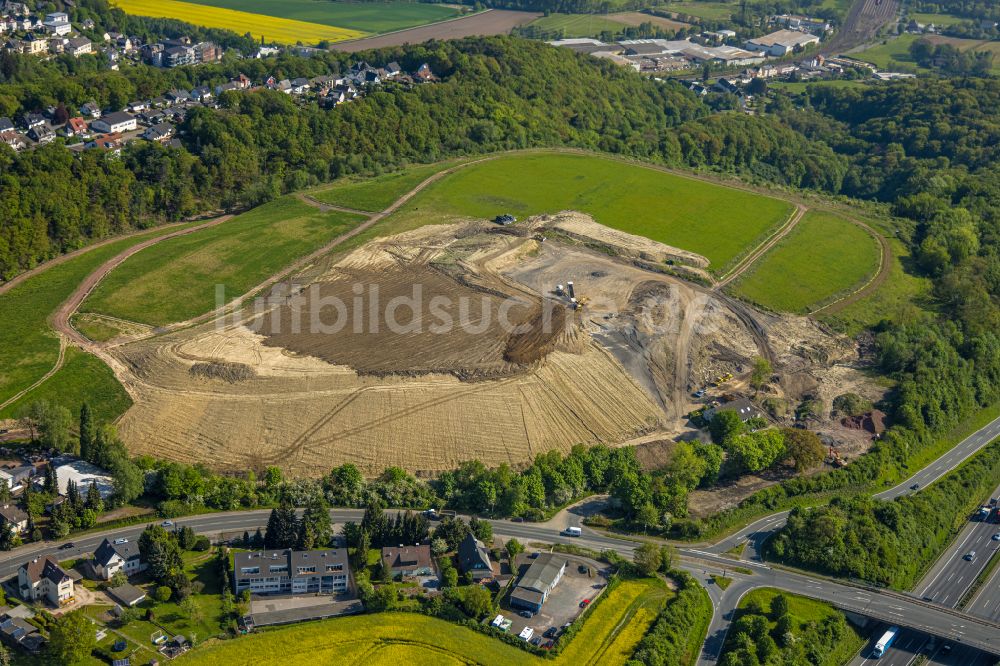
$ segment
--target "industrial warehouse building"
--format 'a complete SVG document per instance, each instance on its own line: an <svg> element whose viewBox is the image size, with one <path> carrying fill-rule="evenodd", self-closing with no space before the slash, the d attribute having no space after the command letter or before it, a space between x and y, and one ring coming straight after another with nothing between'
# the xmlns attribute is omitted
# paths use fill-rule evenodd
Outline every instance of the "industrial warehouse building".
<svg viewBox="0 0 1000 666"><path fill-rule="evenodd" d="M560 581L564 573L568 562L564 555L556 553L542 553L534 561L519 581L510 598L510 606L527 609L535 612L539 611L551 592Z"/></svg>

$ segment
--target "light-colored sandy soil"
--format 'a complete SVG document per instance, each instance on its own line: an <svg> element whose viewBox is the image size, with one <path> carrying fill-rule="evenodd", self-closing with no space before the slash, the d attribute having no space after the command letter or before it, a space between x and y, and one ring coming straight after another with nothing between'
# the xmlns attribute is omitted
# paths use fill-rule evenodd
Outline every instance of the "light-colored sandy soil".
<svg viewBox="0 0 1000 666"><path fill-rule="evenodd" d="M546 240L553 218L538 218L507 228L476 222L437 225L374 241L276 285L255 311L111 348L114 367L136 402L118 425L131 450L227 470L247 470L276 464L295 476L317 476L348 460L372 475L393 464L428 476L470 459L517 465L544 451L600 442L621 446L692 434L684 416L694 405L689 393L722 372L747 373L754 356L771 357L781 379L775 390L794 398L807 391L838 395L837 386L862 381L851 367L853 347L807 319L760 314L714 291L643 267L630 252L655 249L598 229L587 219L574 220L574 231L619 250L610 255L560 234ZM332 334L290 328L292 305L315 293L341 296L350 308L355 285L378 288L384 298L406 294L412 285L421 285L425 297L471 298L483 303L472 317L478 324L510 298L523 307L512 319L535 324L536 307L554 309L558 327L543 334L484 325L481 332L404 332L367 328L373 308L363 301L360 333L351 324ZM572 281L584 308L573 310L567 293L555 289ZM650 464L669 459L670 446L650 452ZM843 370L826 377L823 368L841 361Z"/></svg>

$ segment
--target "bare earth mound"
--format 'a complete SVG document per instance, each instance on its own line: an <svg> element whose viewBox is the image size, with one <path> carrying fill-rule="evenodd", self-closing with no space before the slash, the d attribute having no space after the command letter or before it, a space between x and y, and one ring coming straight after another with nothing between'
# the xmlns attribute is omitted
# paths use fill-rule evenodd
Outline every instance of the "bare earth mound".
<svg viewBox="0 0 1000 666"><path fill-rule="evenodd" d="M672 437L691 430L684 415L692 408L689 392L717 374L746 370L755 356L771 357L777 372L787 374L787 396L807 391L826 393L833 387L818 368L853 358L850 346L804 319L764 315L713 291L659 272L651 263L679 260L698 271L699 257L602 228L578 213L531 219L508 228L476 222L431 226L371 242L347 254L328 259L275 288L255 306L226 320L114 347L112 365L136 403L120 421L120 431L132 450L225 470L247 470L277 464L293 475L315 477L348 460L373 475L394 464L418 473L434 474L470 459L519 465L540 453L600 442L614 445Z"/></svg>

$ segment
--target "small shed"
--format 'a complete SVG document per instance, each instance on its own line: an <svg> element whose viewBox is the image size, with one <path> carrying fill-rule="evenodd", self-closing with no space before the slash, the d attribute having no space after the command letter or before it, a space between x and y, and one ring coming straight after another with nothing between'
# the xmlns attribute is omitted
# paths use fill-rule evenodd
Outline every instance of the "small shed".
<svg viewBox="0 0 1000 666"><path fill-rule="evenodd" d="M120 586L108 589L106 593L123 607L134 607L146 598L146 593L141 589L128 583L126 583Z"/></svg>

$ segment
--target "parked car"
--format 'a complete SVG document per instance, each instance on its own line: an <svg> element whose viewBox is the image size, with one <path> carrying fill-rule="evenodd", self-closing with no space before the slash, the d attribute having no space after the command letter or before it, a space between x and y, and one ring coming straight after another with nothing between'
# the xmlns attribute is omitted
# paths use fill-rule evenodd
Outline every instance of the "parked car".
<svg viewBox="0 0 1000 666"><path fill-rule="evenodd" d="M519 616L530 619L534 616L533 612L529 610L523 610L519 612Z"/></svg>
<svg viewBox="0 0 1000 666"><path fill-rule="evenodd" d="M550 639L556 637L558 630L555 626L551 626L544 632L543 636Z"/></svg>
<svg viewBox="0 0 1000 666"><path fill-rule="evenodd" d="M578 566L578 572L582 574L587 574L589 571L589 567L586 565L582 564Z"/></svg>

